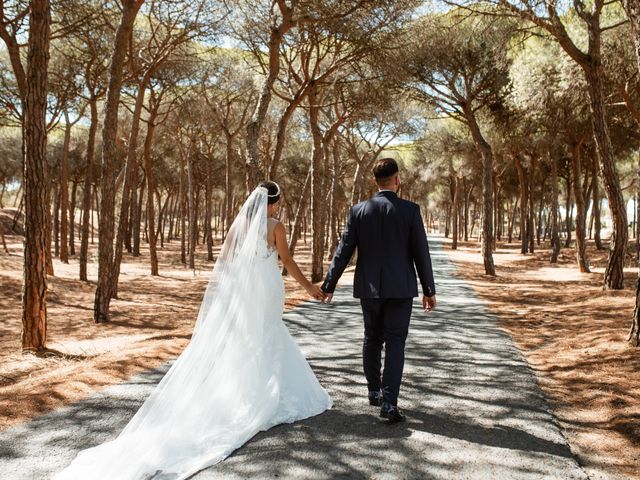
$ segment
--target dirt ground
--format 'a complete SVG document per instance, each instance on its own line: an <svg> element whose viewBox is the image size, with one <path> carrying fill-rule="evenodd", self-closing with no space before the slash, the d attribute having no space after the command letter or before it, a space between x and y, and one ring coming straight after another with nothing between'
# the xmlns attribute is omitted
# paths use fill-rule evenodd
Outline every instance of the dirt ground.
<svg viewBox="0 0 640 480"><path fill-rule="evenodd" d="M458 268L458 273L471 283L480 296L489 302L491 310L500 316L502 326L514 339L528 361L537 373L541 386L546 393L573 450L592 478L606 478L614 474L630 478L640 478L640 349L631 347L626 341L634 306L637 269L630 266L625 271L625 289L621 291L603 291L602 281L607 251L597 251L593 245L589 245L589 258L593 273L580 273L576 265L574 249L563 249L558 265L550 265L548 246L528 255L520 254L520 245L500 243L494 255L497 277L485 277L479 246L473 243L462 244L455 252L445 240L445 246Z"/></svg>
<svg viewBox="0 0 640 480"><path fill-rule="evenodd" d="M55 276L48 278L48 322L47 345L65 355L45 358L22 354L20 348L21 314L22 236L5 235L10 254L0 252L0 373L0 430L86 396L104 387L121 381L141 371L158 366L179 354L189 341L213 263L206 261L206 246L199 245L195 272L180 264L179 241L173 241L160 250L160 277L149 276L149 258L145 250L139 258L124 254L118 299L114 299L111 305L112 321L106 324L95 324L92 317L97 269L97 245L90 245L89 283L78 280L79 263L74 257L68 265L54 259ZM289 275L285 278L286 296L286 309L309 299L306 293ZM310 270L308 246L301 243L296 258L304 272ZM75 246L79 253L79 240Z"/></svg>

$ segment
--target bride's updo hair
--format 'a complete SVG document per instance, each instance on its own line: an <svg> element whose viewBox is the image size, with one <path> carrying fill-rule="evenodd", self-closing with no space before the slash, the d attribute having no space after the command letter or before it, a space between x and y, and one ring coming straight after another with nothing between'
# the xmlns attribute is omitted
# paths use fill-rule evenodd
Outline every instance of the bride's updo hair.
<svg viewBox="0 0 640 480"><path fill-rule="evenodd" d="M266 188L268 191L268 204L273 204L279 201L281 195L281 191L279 185L272 181L263 181L259 186Z"/></svg>

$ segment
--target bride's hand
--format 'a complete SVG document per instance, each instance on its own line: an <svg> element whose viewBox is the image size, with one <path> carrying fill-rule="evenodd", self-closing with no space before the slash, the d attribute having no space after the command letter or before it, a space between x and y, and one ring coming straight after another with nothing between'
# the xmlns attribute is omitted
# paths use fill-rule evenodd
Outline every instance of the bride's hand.
<svg viewBox="0 0 640 480"><path fill-rule="evenodd" d="M309 295L318 300L324 300L325 296L326 295L318 285L310 284L306 288L306 289L309 294Z"/></svg>

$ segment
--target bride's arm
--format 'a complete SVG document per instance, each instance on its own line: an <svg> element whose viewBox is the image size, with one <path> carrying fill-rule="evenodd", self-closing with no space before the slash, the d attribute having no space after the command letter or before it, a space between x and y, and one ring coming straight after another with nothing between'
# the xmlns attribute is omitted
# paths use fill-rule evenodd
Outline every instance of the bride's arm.
<svg viewBox="0 0 640 480"><path fill-rule="evenodd" d="M303 274L295 261L290 254L286 238L286 234L284 226L282 223L278 222L274 228L275 242L278 253L283 265L298 283L313 297L319 300L323 300L325 298L325 294L320 287L311 283Z"/></svg>

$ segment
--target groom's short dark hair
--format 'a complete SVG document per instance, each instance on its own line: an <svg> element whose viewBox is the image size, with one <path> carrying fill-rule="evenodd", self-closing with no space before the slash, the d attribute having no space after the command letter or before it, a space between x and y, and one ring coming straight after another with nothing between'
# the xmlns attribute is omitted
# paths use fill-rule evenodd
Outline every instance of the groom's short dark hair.
<svg viewBox="0 0 640 480"><path fill-rule="evenodd" d="M393 177L398 173L399 169L398 165L395 159L388 157L378 160L374 165L372 171L377 183L385 183Z"/></svg>

